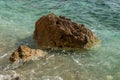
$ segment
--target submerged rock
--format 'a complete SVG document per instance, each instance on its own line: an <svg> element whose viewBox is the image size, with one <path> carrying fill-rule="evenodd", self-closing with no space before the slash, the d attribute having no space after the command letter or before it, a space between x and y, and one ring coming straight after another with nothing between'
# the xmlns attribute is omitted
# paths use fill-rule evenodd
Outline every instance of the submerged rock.
<svg viewBox="0 0 120 80"><path fill-rule="evenodd" d="M15 50L12 54L9 59L10 59L11 62L13 62L21 60L24 62L34 59L40 57L45 57L47 53L39 49L32 49L27 46L23 45L22 45L18 47L19 48Z"/></svg>
<svg viewBox="0 0 120 80"><path fill-rule="evenodd" d="M88 29L82 24L78 24L63 16L60 16L58 17L52 13L47 15L46 15L42 17L37 21L35 25L34 38L37 43L39 47L44 48L72 48L87 49L91 47L92 45L96 43L98 39L97 38L90 29Z"/></svg>

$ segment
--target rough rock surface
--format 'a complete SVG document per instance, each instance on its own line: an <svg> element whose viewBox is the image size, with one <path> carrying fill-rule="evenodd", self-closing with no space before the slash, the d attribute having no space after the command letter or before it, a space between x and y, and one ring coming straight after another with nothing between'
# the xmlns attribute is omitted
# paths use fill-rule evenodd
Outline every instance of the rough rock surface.
<svg viewBox="0 0 120 80"><path fill-rule="evenodd" d="M63 16L60 16L58 17L52 13L47 15L46 15L42 17L36 22L34 34L34 38L37 43L39 47L44 48L57 48L55 47L60 48L74 48L87 49L91 47L98 39L97 38L90 29L88 29L82 24L78 24Z"/></svg>
<svg viewBox="0 0 120 80"><path fill-rule="evenodd" d="M14 62L20 60L20 59L24 62L34 59L38 57L45 57L47 53L39 49L32 49L24 45L22 45L18 47L19 48L15 50L12 54L9 59L10 59L11 62Z"/></svg>

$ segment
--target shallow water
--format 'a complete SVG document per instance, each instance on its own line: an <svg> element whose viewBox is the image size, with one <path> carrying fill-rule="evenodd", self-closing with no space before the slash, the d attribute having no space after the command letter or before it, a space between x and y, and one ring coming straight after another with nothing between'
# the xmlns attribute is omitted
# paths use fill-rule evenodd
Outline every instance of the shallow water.
<svg viewBox="0 0 120 80"><path fill-rule="evenodd" d="M17 0L0 0L0 80L10 80L10 76L15 77L19 75L21 80L120 80L120 26L120 0L51 0ZM49 55L46 59L40 59L33 61L31 61L27 63L22 66L11 66L8 60L8 59L11 54L19 45L24 44L25 44L33 48L36 48L34 41L32 40L32 36L33 34L35 21L45 14L52 13L52 12L56 14L57 15L63 15L71 19L76 22L84 24L89 28L100 38L102 42L100 46L87 51L79 52L81 51L74 51L71 55L67 54L68 55L64 54L64 50L59 52L49 52L48 51Z"/></svg>

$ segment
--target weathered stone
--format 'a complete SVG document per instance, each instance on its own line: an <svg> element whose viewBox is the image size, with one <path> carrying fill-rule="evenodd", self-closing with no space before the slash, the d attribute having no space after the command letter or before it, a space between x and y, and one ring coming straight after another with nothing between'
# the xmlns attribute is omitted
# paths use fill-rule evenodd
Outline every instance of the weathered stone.
<svg viewBox="0 0 120 80"><path fill-rule="evenodd" d="M37 43L39 47L44 48L57 48L55 47L60 48L75 48L86 49L90 48L93 44L95 44L98 39L97 38L90 29L88 29L82 24L78 24L63 16L60 16L58 17L52 13L47 15L46 15L42 17L37 21L35 25L34 38Z"/></svg>
<svg viewBox="0 0 120 80"><path fill-rule="evenodd" d="M10 57L10 61L13 62L17 61L21 59L22 59L23 63L24 62L34 59L38 57L45 57L47 53L39 49L32 49L24 45L22 45L18 47L19 48L15 50Z"/></svg>

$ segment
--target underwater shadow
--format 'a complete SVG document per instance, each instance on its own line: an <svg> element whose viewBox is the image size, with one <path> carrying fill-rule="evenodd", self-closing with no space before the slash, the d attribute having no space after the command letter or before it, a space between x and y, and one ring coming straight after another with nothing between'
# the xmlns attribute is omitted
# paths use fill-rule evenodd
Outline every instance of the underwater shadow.
<svg viewBox="0 0 120 80"><path fill-rule="evenodd" d="M67 55L65 56L70 55L77 55L75 54L80 55L90 56L91 54L90 55L91 51L92 50L83 50L85 49L81 50L72 50L74 49L70 50L58 49L43 49L38 47L34 39L33 38L32 34L31 36L29 36L23 39L18 39L16 43L15 42L15 47L17 47L21 45L26 45L31 48L34 49L40 49L47 52L51 55L53 54L58 55Z"/></svg>
<svg viewBox="0 0 120 80"><path fill-rule="evenodd" d="M15 42L15 47L17 47L21 45L26 45L31 48L36 49L37 47L32 35L30 36L29 36L23 39L18 39L16 43Z"/></svg>

